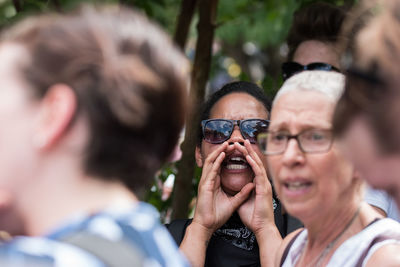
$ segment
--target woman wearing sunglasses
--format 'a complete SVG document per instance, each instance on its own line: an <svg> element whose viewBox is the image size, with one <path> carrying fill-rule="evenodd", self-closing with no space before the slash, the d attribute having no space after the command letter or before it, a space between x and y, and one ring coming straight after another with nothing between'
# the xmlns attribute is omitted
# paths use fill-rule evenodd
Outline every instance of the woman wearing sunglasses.
<svg viewBox="0 0 400 267"><path fill-rule="evenodd" d="M332 72L315 71L304 71L286 81L274 100L271 116L271 123L267 133L259 134L258 139L261 148L266 155L274 186L280 199L288 212L302 221L305 228L292 233L284 239L278 254L275 266L350 266L399 266L400 262L398 255L400 251L400 224L379 214L376 210L362 201L362 181L350 162L344 158L332 133L332 117L335 106L343 90L344 84L344 75ZM264 248L264 244L260 243L260 250Z"/></svg>
<svg viewBox="0 0 400 267"><path fill-rule="evenodd" d="M285 225L278 200L273 197L272 189L267 176L266 161L256 143L257 133L266 131L269 124L269 119L270 102L259 88L255 84L244 82L234 82L226 85L220 90L213 94L204 105L199 131L198 142L196 149L196 161L198 166L202 168L202 174L198 190L198 196L195 213L193 220L185 220L181 228L177 229L175 221L170 226L170 230L179 244L183 238L180 247L194 266L258 266L262 264L271 264L273 260L273 249L277 248L276 243L270 242L271 248L259 253L257 243L264 232L269 238L281 240L281 236L286 234Z"/></svg>
<svg viewBox="0 0 400 267"><path fill-rule="evenodd" d="M316 70L333 71L340 72L339 68L340 54L337 47L337 43L342 24L346 14L345 9L323 2L317 2L311 4L296 11L293 18L293 22L287 40L289 50L288 55L288 62L283 63L281 68L283 80L285 80L297 73L307 70Z"/></svg>

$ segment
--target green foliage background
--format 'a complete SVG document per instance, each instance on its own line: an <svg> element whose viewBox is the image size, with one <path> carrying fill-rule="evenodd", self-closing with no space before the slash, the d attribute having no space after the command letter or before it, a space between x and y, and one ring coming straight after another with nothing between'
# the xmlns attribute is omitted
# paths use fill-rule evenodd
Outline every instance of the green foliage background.
<svg viewBox="0 0 400 267"><path fill-rule="evenodd" d="M291 24L293 12L298 8L316 1L312 0L219 0L218 13L218 22L215 39L221 48L214 54L212 65L211 77L222 71L226 71L220 62L227 57L233 57L232 54L242 53L241 49L245 43L250 42L256 45L260 51L260 56L268 58L282 47ZM173 34L176 26L176 22L180 8L181 0L73 0L13 0L0 0L0 27L4 27L20 19L33 14L55 10L61 12L71 9L82 3L118 3L138 8L159 23L168 33ZM146 200L158 208L164 217L171 204L171 198L165 201L161 200L162 190L162 184L170 174L176 174L175 163L166 165L159 173L154 185L147 195ZM279 76L267 72L260 83L269 95L273 96L281 83ZM192 23L186 52L190 59L194 57L194 45L196 38L196 29L197 17L195 16ZM250 80L250 75L246 71L246 60L237 63L242 64L242 73L235 79ZM193 190L192 195L196 196L197 186L201 171L197 169L196 174L193 178ZM350 4L356 1L348 0L325 0L336 5ZM275 62L271 69L280 67ZM19 11L15 10L17 6L21 7Z"/></svg>

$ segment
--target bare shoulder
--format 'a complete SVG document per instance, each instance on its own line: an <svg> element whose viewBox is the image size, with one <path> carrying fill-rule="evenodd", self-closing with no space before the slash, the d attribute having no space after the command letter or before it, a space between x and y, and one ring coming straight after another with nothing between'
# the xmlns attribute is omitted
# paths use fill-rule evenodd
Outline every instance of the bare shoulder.
<svg viewBox="0 0 400 267"><path fill-rule="evenodd" d="M279 266L284 252L286 248L289 244L291 240L301 232L304 228L299 228L288 235L284 238L277 252L276 259L275 257L276 263L275 261L275 266Z"/></svg>
<svg viewBox="0 0 400 267"><path fill-rule="evenodd" d="M400 244L387 244L378 249L375 253L371 256L366 265L366 267L373 267L378 266L391 267L400 266Z"/></svg>

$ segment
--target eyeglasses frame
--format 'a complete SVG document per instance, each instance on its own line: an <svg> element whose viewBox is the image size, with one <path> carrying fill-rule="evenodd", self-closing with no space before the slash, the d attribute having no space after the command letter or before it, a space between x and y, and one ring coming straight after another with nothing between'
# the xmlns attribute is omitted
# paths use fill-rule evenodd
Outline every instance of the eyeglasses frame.
<svg viewBox="0 0 400 267"><path fill-rule="evenodd" d="M334 137L333 134L331 134L330 142L328 147L326 149L322 150L312 151L308 151L304 149L301 142L300 142L298 137L303 134L310 131L319 131L330 132L332 133L332 129L326 129L314 128L312 129L307 129L298 133L299 134L293 135L286 135L287 139L286 140L285 148L280 152L270 153L268 153L262 148L260 144L261 143L259 140L264 137L271 133L272 132L266 132L260 133L257 137L257 142L259 145L260 149L262 153L268 156L276 155L280 155L284 153L287 149L288 144L291 139L295 139L300 149L303 153L311 154L315 154L328 152L331 148L334 141Z"/></svg>

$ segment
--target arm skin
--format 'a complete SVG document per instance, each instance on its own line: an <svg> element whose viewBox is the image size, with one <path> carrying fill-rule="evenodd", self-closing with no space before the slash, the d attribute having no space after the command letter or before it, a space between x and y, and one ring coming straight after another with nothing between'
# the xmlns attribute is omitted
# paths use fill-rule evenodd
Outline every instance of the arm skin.
<svg viewBox="0 0 400 267"><path fill-rule="evenodd" d="M274 262L274 266L279 267L284 252L289 243L298 233L304 229L305 228L300 228L287 235L280 244L275 254Z"/></svg>
<svg viewBox="0 0 400 267"><path fill-rule="evenodd" d="M400 245L398 244L387 244L378 249L375 253L371 256L366 265L366 267L373 267L377 266L388 267L393 267L400 266Z"/></svg>
<svg viewBox="0 0 400 267"><path fill-rule="evenodd" d="M224 142L221 146L211 153L204 162L203 168L198 190L198 197L196 205L195 214L192 222L188 227L182 242L180 248L187 258L193 267L204 267L207 246L212 234L228 220L233 213L249 196L254 187L254 183L250 183L243 187L241 191L234 196L229 196L222 190L220 182L220 172L221 164L225 157L225 153L233 150L234 146Z"/></svg>
<svg viewBox="0 0 400 267"><path fill-rule="evenodd" d="M374 207L375 212L376 211L381 215L385 217L387 217L387 216L386 212L382 209L378 207L371 204L369 204L373 209Z"/></svg>
<svg viewBox="0 0 400 267"><path fill-rule="evenodd" d="M245 142L245 146L235 145L235 148L243 153L246 157L246 159L252 168L255 175L253 182L255 185L255 189L249 199L239 207L238 212L242 222L255 234L259 247L261 266L273 266L275 261L275 256L282 241L282 238L275 224L274 217L274 212L272 202L272 187L267 176L265 168L261 160L247 139Z"/></svg>

